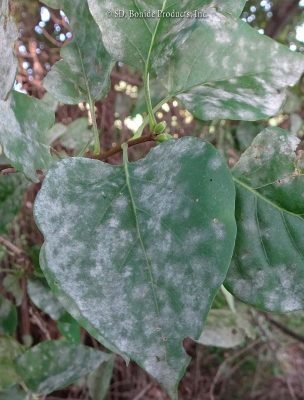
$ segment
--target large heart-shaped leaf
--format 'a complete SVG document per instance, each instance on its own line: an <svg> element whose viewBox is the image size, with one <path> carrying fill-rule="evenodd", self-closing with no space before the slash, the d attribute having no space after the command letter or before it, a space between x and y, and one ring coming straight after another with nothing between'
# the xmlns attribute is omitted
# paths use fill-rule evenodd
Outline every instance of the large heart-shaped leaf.
<svg viewBox="0 0 304 400"><path fill-rule="evenodd" d="M177 96L196 117L208 120L218 118L256 120L276 114L280 108L285 97L285 89L296 82L304 71L304 56L291 51L287 48L260 34L243 21L236 19L243 4L238 1L227 2L202 0L181 2L160 0L151 6L149 1L138 2L117 0L113 1L89 0L90 9L103 34L104 42L107 49L114 58L141 69L147 66L150 74L157 74L167 88L167 98ZM130 11L150 11L162 9L167 12L173 12L174 18L128 18ZM178 19L177 13L190 12L198 9L202 14L202 18L189 18L184 14ZM115 18L114 10L123 10L126 18ZM234 16L230 14L234 5L237 12Z"/></svg>
<svg viewBox="0 0 304 400"><path fill-rule="evenodd" d="M45 88L56 98L63 103L74 104L84 101L91 103L96 100L100 100L108 92L110 80L110 75L113 65L111 58L104 47L100 30L91 15L86 1L82 0L60 0L60 7L68 16L73 35L73 41L61 49L61 57L64 58L56 63L48 74L44 81Z"/></svg>
<svg viewBox="0 0 304 400"><path fill-rule="evenodd" d="M0 142L3 147L5 155L16 169L22 171L30 179L37 181L36 170L45 170L52 164L52 158L50 154L49 147L46 143L46 134L50 127L54 124L55 116L53 112L49 110L43 102L18 92L13 92L8 101L0 101Z"/></svg>
<svg viewBox="0 0 304 400"><path fill-rule="evenodd" d="M18 32L15 24L9 14L8 0L2 0L0 6L0 52L1 56L0 71L0 99L5 99L12 88L14 83L17 67L17 60L14 54L14 43L18 36Z"/></svg>
<svg viewBox="0 0 304 400"><path fill-rule="evenodd" d="M189 137L176 141L170 141L152 150L145 159L130 164L125 161L123 166L111 166L98 161L79 158L69 159L59 162L48 174L35 203L35 218L46 239L42 259L42 268L51 286L69 312L84 326L109 348L131 358L157 379L175 399L177 385L189 361L182 345L183 339L188 336L198 339L201 332L203 323L214 297L225 276L235 240L234 201L234 190L229 171L214 147L198 139Z"/></svg>
<svg viewBox="0 0 304 400"><path fill-rule="evenodd" d="M74 344L66 341L45 341L30 349L16 360L16 370L26 385L32 392L46 395L56 390L67 386L73 383L80 378L87 375L92 372L102 364L110 359L111 355L93 349L89 347L78 344Z"/></svg>
<svg viewBox="0 0 304 400"><path fill-rule="evenodd" d="M297 157L295 151L299 142L296 137L279 128L269 128L259 134L248 149L243 155L233 171L237 189L236 214L238 229L235 252L226 282L227 288L237 297L244 301L264 310L286 312L304 308L304 219L304 177L303 158Z"/></svg>

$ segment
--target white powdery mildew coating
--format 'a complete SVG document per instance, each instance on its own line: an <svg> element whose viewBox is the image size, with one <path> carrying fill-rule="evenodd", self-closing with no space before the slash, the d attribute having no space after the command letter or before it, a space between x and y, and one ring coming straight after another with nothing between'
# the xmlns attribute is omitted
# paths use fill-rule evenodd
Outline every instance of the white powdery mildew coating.
<svg viewBox="0 0 304 400"><path fill-rule="evenodd" d="M223 265L222 259L230 259L234 237L234 222L221 215L229 206L233 216L234 202L234 191L233 184L223 187L222 176L229 171L210 145L193 138L185 139L164 144L151 151L144 160L128 165L130 184L129 189L123 167L113 167L97 161L81 159L71 159L60 162L49 173L38 196L35 208L35 217L46 239L45 248L46 264L43 268L50 279L55 279L57 288L71 298L74 304L64 301L65 306L77 319L88 321L110 345L133 359L160 381L169 391L173 391L177 380L188 360L182 346L183 339L190 335L197 339L201 333L202 323L215 293L225 276L228 265ZM210 203L208 199L216 191L224 191ZM137 214L135 218L131 200ZM214 179L211 185L210 176Z"/></svg>
<svg viewBox="0 0 304 400"><path fill-rule="evenodd" d="M14 49L14 42L18 37L18 32L16 27L13 21L5 16L6 12L4 4L3 5L4 10L0 10L0 50L1 54L0 73L0 99L4 99L12 88L15 78L17 67L17 60L14 54L13 47Z"/></svg>

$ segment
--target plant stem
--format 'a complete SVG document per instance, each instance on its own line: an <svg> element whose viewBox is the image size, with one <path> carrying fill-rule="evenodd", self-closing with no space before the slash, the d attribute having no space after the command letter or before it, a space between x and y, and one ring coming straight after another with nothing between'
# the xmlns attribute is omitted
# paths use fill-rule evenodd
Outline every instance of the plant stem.
<svg viewBox="0 0 304 400"><path fill-rule="evenodd" d="M99 133L97 125L95 107L95 105L92 99L90 93L89 95L89 108L92 121L93 125L94 139L95 140L94 147L94 153L95 155L99 155L101 150L100 143Z"/></svg>

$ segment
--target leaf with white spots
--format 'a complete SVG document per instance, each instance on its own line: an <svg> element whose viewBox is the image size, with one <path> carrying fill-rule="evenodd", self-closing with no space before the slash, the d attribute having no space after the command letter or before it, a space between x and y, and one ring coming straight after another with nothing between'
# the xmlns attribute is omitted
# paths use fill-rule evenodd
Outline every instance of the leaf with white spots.
<svg viewBox="0 0 304 400"><path fill-rule="evenodd" d="M34 181L37 181L36 170L45 170L49 168L52 162L49 146L46 143L46 134L50 127L54 124L55 116L42 101L14 91L11 95L8 101L0 101L0 143L3 147L4 153L16 169L23 172L26 176Z"/></svg>
<svg viewBox="0 0 304 400"><path fill-rule="evenodd" d="M164 98L177 97L198 119L209 120L222 118L241 120L258 120L274 115L279 111L286 96L286 88L296 83L304 72L304 56L293 52L269 38L260 34L246 23L238 18L245 1L232 1L188 0L176 4L175 0L158 0L151 5L149 1L117 0L88 0L90 9L102 32L105 45L113 58L131 65L142 71L146 64L151 76L156 76L165 84L167 93ZM169 18L128 18L130 11L162 10L166 12L182 13L197 10L203 14L200 18L179 17ZM125 10L125 18L116 18L108 14L114 10Z"/></svg>
<svg viewBox="0 0 304 400"><path fill-rule="evenodd" d="M79 344L75 344L65 341L45 341L28 350L21 356L16 359L16 369L26 386L34 393L45 395L49 394L56 390L66 387L95 370L104 362L108 361L111 355L102 352Z"/></svg>
<svg viewBox="0 0 304 400"><path fill-rule="evenodd" d="M245 302L267 311L288 312L304 308L304 198L304 177L303 158L295 153L299 142L298 138L279 128L268 128L258 135L233 170L237 190L236 215L238 230L235 250L225 286L237 297Z"/></svg>
<svg viewBox="0 0 304 400"><path fill-rule="evenodd" d="M45 238L45 242L41 257L41 266L51 287L69 313L111 350L131 358L158 380L175 399L178 384L189 361L182 344L185 337L199 338L205 318L215 295L226 275L234 245L235 235L234 205L235 197L233 182L224 161L212 146L198 139L189 137L175 141L171 141L156 147L142 160L121 166L113 166L97 161L80 158L67 159L55 165L47 175L35 204L35 219Z"/></svg>
<svg viewBox="0 0 304 400"><path fill-rule="evenodd" d="M61 49L61 55L62 59L55 64L44 80L44 86L55 98L64 103L69 104L77 104L84 101L90 103L94 101L99 100L107 94L110 83L110 75L113 65L112 59L107 52L104 47L100 30L91 15L86 1L82 0L62 0L58 2L67 16L73 33L73 39L71 43Z"/></svg>
<svg viewBox="0 0 304 400"><path fill-rule="evenodd" d="M17 68L17 60L14 54L14 44L18 37L18 32L15 24L12 18L9 14L9 7L8 0L2 0L0 6L0 52L1 56L0 69L0 99L6 99L13 86L15 79Z"/></svg>

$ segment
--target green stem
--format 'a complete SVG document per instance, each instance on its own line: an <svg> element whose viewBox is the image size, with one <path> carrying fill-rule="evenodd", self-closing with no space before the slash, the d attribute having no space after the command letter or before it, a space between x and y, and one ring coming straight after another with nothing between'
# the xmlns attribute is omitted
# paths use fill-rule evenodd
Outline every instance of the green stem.
<svg viewBox="0 0 304 400"><path fill-rule="evenodd" d="M150 115L147 115L144 119L142 124L137 131L130 140L131 141L137 139L141 137L145 128L148 124L150 121ZM154 115L162 106L162 105L171 100L171 97L167 97L157 104L152 110L152 114Z"/></svg>
<svg viewBox="0 0 304 400"><path fill-rule="evenodd" d="M152 35L150 46L148 53L147 59L145 65L144 81L145 97L148 111L150 127L150 130L153 131L155 125L157 124L153 110L150 91L150 75L149 75L151 56L156 36L159 26L161 19L162 18L159 18L154 31ZM168 0L164 0L161 12L163 12L166 6Z"/></svg>
<svg viewBox="0 0 304 400"><path fill-rule="evenodd" d="M99 155L101 151L100 141L96 118L95 105L92 99L90 93L89 95L89 107L92 121L93 125L94 139L95 140L94 147L94 153L95 155Z"/></svg>

